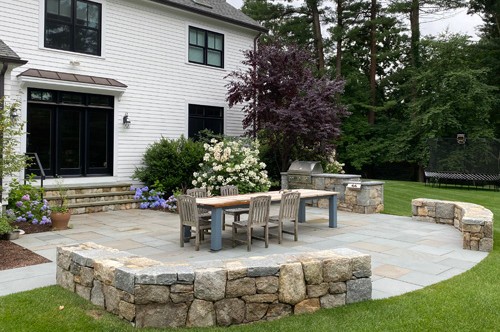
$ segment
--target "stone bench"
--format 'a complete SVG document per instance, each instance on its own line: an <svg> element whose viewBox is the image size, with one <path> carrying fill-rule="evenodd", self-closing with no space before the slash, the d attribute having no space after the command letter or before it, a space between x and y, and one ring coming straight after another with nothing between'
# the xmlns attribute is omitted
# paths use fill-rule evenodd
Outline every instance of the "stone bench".
<svg viewBox="0 0 500 332"><path fill-rule="evenodd" d="M298 254L285 254L227 260L206 261L188 264L166 264L92 243L57 247L57 284L73 292L140 327L224 326L277 319L288 315L312 312L321 308L329 308L371 299L371 256L348 249L338 249Z"/></svg>
<svg viewBox="0 0 500 332"><path fill-rule="evenodd" d="M414 220L423 221L427 221L452 225L463 233L463 249L489 252L493 249L493 213L482 206L476 204L461 202L445 201L420 198L412 200L412 214Z"/></svg>

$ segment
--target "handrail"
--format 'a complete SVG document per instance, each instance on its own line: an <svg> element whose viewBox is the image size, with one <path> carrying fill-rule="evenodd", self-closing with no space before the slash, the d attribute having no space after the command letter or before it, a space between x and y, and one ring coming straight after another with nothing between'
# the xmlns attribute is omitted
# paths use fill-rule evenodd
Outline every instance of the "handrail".
<svg viewBox="0 0 500 332"><path fill-rule="evenodd" d="M46 175L43 169L43 167L41 163L37 153L29 152L24 153L27 155L33 155L35 159L37 165L40 172L40 177L41 179L40 184L40 188L44 189L43 188L43 182L46 177ZM43 199L43 189L41 195L42 201Z"/></svg>

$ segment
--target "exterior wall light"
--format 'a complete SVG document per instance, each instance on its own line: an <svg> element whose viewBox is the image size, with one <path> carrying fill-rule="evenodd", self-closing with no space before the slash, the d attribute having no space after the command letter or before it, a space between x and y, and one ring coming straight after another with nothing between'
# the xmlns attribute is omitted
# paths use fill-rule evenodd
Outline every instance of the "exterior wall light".
<svg viewBox="0 0 500 332"><path fill-rule="evenodd" d="M123 117L123 124L124 128L129 128L131 123L131 121L130 121L128 113L124 113L126 114Z"/></svg>
<svg viewBox="0 0 500 332"><path fill-rule="evenodd" d="M466 142L466 138L465 134L457 134L457 135L456 139L458 144L465 144Z"/></svg>

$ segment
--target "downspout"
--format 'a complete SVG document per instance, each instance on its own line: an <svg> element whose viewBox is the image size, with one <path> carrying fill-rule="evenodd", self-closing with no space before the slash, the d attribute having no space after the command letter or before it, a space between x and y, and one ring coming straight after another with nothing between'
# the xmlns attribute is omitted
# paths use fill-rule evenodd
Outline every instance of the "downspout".
<svg viewBox="0 0 500 332"><path fill-rule="evenodd" d="M0 99L4 97L4 87L5 81L4 81L6 70L7 72L8 67L8 63L6 62L2 62L2 67L0 71ZM1 106L0 104L0 107L3 107L3 101Z"/></svg>
<svg viewBox="0 0 500 332"><path fill-rule="evenodd" d="M254 57L257 51L257 44L258 40L262 34L260 31L254 39L254 45L253 49L254 55ZM257 115L255 112L255 117L253 123L253 138L255 139L257 135L256 134L256 129ZM254 61L253 66L253 70L255 76L256 74L256 64ZM254 104L255 106L257 97L256 92L255 93L254 97L253 95ZM254 81L255 81L257 77L254 77Z"/></svg>
<svg viewBox="0 0 500 332"><path fill-rule="evenodd" d="M2 67L0 71L0 108L2 108L3 110L4 104L4 99L3 101L4 94L5 74L8 68L8 63L6 62L2 62ZM3 212L3 174L4 173L0 172L0 214L4 213ZM2 154L0 157L0 162L3 162L3 132L0 132L0 153Z"/></svg>

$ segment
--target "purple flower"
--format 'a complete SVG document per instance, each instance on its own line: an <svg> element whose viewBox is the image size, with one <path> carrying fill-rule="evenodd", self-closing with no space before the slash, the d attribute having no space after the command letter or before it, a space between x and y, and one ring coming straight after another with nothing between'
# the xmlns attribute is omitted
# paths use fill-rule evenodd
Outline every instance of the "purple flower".
<svg viewBox="0 0 500 332"><path fill-rule="evenodd" d="M45 224L50 224L51 222L50 218L46 217L48 216L43 216L41 220L40 224L44 225Z"/></svg>
<svg viewBox="0 0 500 332"><path fill-rule="evenodd" d="M140 204L140 208L143 209L147 209L149 207L149 203L145 202L144 202Z"/></svg>
<svg viewBox="0 0 500 332"><path fill-rule="evenodd" d="M145 192L149 191L149 188L146 186L141 189L143 191L141 192Z"/></svg>
<svg viewBox="0 0 500 332"><path fill-rule="evenodd" d="M35 219L33 219L32 224L36 225L37 223L38 225L38 221L35 217Z"/></svg>
<svg viewBox="0 0 500 332"><path fill-rule="evenodd" d="M15 205L19 208L23 206L23 202L22 201L18 201L18 203L17 201Z"/></svg>
<svg viewBox="0 0 500 332"><path fill-rule="evenodd" d="M30 199L30 198L29 194L26 194L22 196L21 200L25 201L29 201Z"/></svg>

